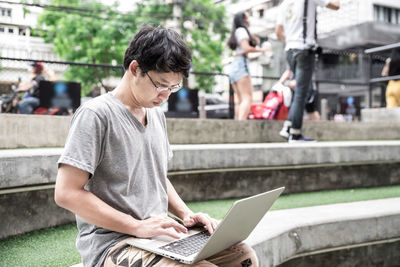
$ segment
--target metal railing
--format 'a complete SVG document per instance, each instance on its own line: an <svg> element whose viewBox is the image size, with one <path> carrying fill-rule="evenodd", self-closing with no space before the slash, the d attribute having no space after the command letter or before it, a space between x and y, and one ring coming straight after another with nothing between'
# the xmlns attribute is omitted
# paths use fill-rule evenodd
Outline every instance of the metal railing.
<svg viewBox="0 0 400 267"><path fill-rule="evenodd" d="M43 62L48 67L62 74L70 66L74 66L84 68L93 68L101 70L107 69L111 69L115 70L118 76L122 77L124 70L123 66L118 65L72 62L66 61L44 60L22 58L0 57L0 62L4 69L0 70L0 80L13 80L13 84L17 84L17 77L11 78L7 75L16 75L8 72L4 73L5 69L24 69L26 77L29 72L27 63L34 62ZM228 80L229 86L228 108L229 118L233 119L235 107L234 98L234 91L232 86L229 81L229 75L225 73L217 72L191 71L189 75L213 76L211 77L221 76ZM335 80L316 80L317 88L319 83L332 83L340 85L363 85L362 83L352 82L346 82ZM278 81L280 77L278 76L258 76L254 75L250 78L258 79L262 79L262 83L264 87L266 81ZM90 94L90 96L96 96L99 92L92 93L91 89L86 88L83 85L82 89L86 91L85 95ZM107 90L111 89L116 85L105 84ZM266 92L271 88L262 88L262 92ZM103 79L107 80L107 77Z"/></svg>
<svg viewBox="0 0 400 267"><path fill-rule="evenodd" d="M369 95L369 107L371 107L372 99L372 93L373 85L379 83L383 85L388 81L392 79L400 79L400 75L387 77L376 77L377 73L377 69L381 68L381 60L376 64L377 57L383 57L377 53L400 47L400 43L369 49L360 52L357 56L368 57L368 63L364 69L359 69L357 73L358 77L353 80L344 79L339 77L329 75L318 69L317 73L324 75L316 75L315 82L318 90L320 84L336 84L339 86L345 85L365 87ZM104 83L100 82L101 86L107 90L111 89L115 85L108 83L111 79L115 83L117 78L124 74L124 68L120 65L85 63L65 61L48 60L44 60L25 58L0 57L0 80L14 80L15 82L18 80L15 76L11 79L6 79L2 76L9 75L16 75L12 69L25 69L28 74L28 62L40 61L62 74L70 66L82 68L94 69L104 73L112 73L113 76L102 78ZM221 76L229 80L229 75L225 73L217 72L191 71L189 75L198 75L214 77ZM229 96L228 100L229 106L229 118L234 118L234 92L231 84L229 82ZM251 78L258 79L262 79L262 83L265 87L266 81L277 81L281 77L271 76L251 76ZM357 70L354 66L350 66L353 71L344 71L355 75ZM331 67L335 69L341 69L340 64ZM11 69L8 74L3 72L6 68ZM269 88L262 88L264 92L269 90ZM0 83L0 93L3 85ZM88 90L85 94L92 89L82 88ZM12 67L6 67L7 63ZM355 53L353 50L349 52Z"/></svg>
<svg viewBox="0 0 400 267"><path fill-rule="evenodd" d="M376 78L372 78L372 64L370 64L369 78L368 82L369 88L369 96L370 104L371 106L372 96L372 84L379 83L387 82L391 80L400 80L400 75L395 75L383 77ZM390 50L397 48L400 48L400 42L398 43L391 44L389 45L381 46L365 50L364 53L369 56L370 62L371 60L371 56L376 53L382 52Z"/></svg>
<svg viewBox="0 0 400 267"><path fill-rule="evenodd" d="M89 68L102 70L107 69L113 69L121 78L125 72L123 66L119 65L104 64L86 63L66 61L47 60L24 58L0 57L0 81L7 81L7 85L10 89L12 85L17 85L22 80L27 80L30 70L28 63L37 62L41 62L45 64L45 68L50 69L55 72L56 80L60 80L63 75L66 71L68 67L72 66L84 68ZM229 108L229 118L234 118L234 91L232 86L229 82L229 96L228 100ZM229 80L229 75L225 73L215 72L191 71L190 75L210 76L214 77L221 76ZM252 78L258 78L270 80L278 80L280 77L252 76ZM112 85L102 82L100 83L110 90L116 84ZM91 94L92 90L83 87L82 89L86 90L85 95L89 94L93 96L97 93ZM5 92L1 88L2 85L0 83L0 94ZM109 77L103 77L103 81L111 78Z"/></svg>
<svg viewBox="0 0 400 267"><path fill-rule="evenodd" d="M4 93L3 87L11 87L11 84L17 85L19 82L27 81L31 72L31 68L28 63L36 62L40 62L44 63L44 74L48 80L64 80L64 75L67 71L68 68L77 68L81 69L86 68L85 72L94 74L89 78L93 79L99 78L95 81L105 87L104 82L107 78L103 73L109 73L109 79L111 76L118 77L118 76L122 77L124 70L122 66L118 65L104 64L86 63L66 61L49 60L43 59L22 58L0 57L0 81L4 82L0 86L0 93ZM93 88L89 88L83 87L84 93L86 95L90 94ZM85 81L76 81L84 84L85 84Z"/></svg>

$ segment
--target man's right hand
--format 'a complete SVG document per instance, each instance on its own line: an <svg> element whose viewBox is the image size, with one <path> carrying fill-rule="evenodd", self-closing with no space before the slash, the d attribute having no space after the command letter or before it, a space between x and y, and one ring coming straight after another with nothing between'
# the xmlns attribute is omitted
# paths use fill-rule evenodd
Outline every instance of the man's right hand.
<svg viewBox="0 0 400 267"><path fill-rule="evenodd" d="M187 233L187 228L177 222L173 219L167 216L154 216L144 220L137 220L137 227L135 227L133 235L140 238L150 238L155 236L164 235L169 236L173 238L180 238L179 233Z"/></svg>

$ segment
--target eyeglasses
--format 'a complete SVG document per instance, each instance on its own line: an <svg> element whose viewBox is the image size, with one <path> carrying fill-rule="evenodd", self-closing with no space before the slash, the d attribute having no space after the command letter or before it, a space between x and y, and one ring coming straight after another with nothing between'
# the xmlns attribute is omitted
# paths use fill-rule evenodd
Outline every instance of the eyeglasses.
<svg viewBox="0 0 400 267"><path fill-rule="evenodd" d="M179 91L182 87L182 85L180 84L174 86L170 88L168 87L157 86L152 79L148 74L146 71L145 73L155 87L158 93L160 93L164 92L168 90L172 93L175 93Z"/></svg>

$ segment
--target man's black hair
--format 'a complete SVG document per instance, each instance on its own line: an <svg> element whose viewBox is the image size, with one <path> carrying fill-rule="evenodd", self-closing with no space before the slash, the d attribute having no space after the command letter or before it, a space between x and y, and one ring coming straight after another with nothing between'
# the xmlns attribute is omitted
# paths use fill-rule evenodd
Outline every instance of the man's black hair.
<svg viewBox="0 0 400 267"><path fill-rule="evenodd" d="M191 53L189 48L183 41L177 32L158 26L159 27L144 26L133 38L125 53L124 60L124 66L125 70L128 70L130 64L134 59L138 62L143 76L147 71L167 72L182 73L186 78L188 76L191 65Z"/></svg>

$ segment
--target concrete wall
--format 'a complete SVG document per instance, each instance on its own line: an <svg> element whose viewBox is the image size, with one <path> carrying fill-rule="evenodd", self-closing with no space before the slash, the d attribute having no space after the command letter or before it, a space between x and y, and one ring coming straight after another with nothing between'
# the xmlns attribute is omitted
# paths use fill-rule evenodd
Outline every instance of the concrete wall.
<svg viewBox="0 0 400 267"><path fill-rule="evenodd" d="M28 115L0 114L0 148L15 148L38 147L52 147L63 146L69 129L69 117L57 116L33 115Z"/></svg>
<svg viewBox="0 0 400 267"><path fill-rule="evenodd" d="M377 266L384 267L397 266L400 261L400 239L395 239L355 246L349 246L339 249L323 251L319 253L315 252L300 256L278 265L280 267L309 267L332 266Z"/></svg>
<svg viewBox="0 0 400 267"><path fill-rule="evenodd" d="M285 141L278 134L282 126L282 121L251 121L182 119L167 119L167 123L169 139L171 144L210 144L233 143L256 143L279 142ZM70 117L59 116L31 115L0 114L0 148L52 147L63 147L68 133ZM347 123L325 122L305 122L303 128L304 134L320 141L357 140L391 140L400 139L400 121L379 119L378 121L370 122L357 122Z"/></svg>
<svg viewBox="0 0 400 267"><path fill-rule="evenodd" d="M304 134L322 140L360 140L379 139L382 141L345 142L321 142L313 144L270 143L282 141L278 135L282 122L274 121L195 120L168 119L168 130L174 154L169 170L168 176L183 199L187 201L241 197L248 196L282 186L286 187L285 193L301 192L358 187L367 187L400 184L400 141L383 141L381 140L400 139L400 123L384 122L360 123L339 123L325 122L304 124ZM56 162L61 152L68 131L69 117L0 114L0 149L0 160L0 235L0 239L10 236L75 221L74 215L54 204L54 185L57 169ZM290 218L314 218L314 211L294 215L284 210L286 218L277 218L276 223L279 227L272 232L271 222L262 222L249 241L260 257L261 266L274 266L281 263L291 266L310 262L309 253L333 245L338 246L353 244L353 240L342 238L348 235L359 237L356 242L393 238L398 222L398 215L382 217L378 214L364 220L348 220L335 222L335 217L328 223L323 215L319 221L306 222L302 225L292 226L280 233L282 223L286 221L300 222ZM319 255L319 262L332 262L332 257L340 257L344 250L338 250L337 254ZM383 246L387 251L397 250L398 243L388 242ZM300 237L302 247L298 247L293 237L294 233ZM376 237L368 234L371 228L381 231ZM345 231L339 235L343 229L356 230L353 235ZM328 231L332 236L318 238ZM381 230L386 227L389 235L384 235ZM395 262L397 257L387 257ZM284 263L293 256L297 258Z"/></svg>
<svg viewBox="0 0 400 267"><path fill-rule="evenodd" d="M246 143L284 142L284 140L278 134L282 126L283 121L245 121L223 120L194 120L168 119L168 133L171 144L197 144ZM400 139L400 123L386 122L377 122L369 123L359 122L345 123L329 122L305 122L303 125L303 131L306 136L317 139L319 141L336 141L341 140L345 141L352 140L387 140Z"/></svg>
<svg viewBox="0 0 400 267"><path fill-rule="evenodd" d="M361 118L362 116L364 122L381 122L383 121L395 123L399 123L400 121L400 107L396 108L383 108L363 109L361 111Z"/></svg>
<svg viewBox="0 0 400 267"><path fill-rule="evenodd" d="M57 172L57 162L62 150L61 148L49 148L45 149L16 149L0 150L0 189L5 188L11 188L34 185L54 183Z"/></svg>
<svg viewBox="0 0 400 267"><path fill-rule="evenodd" d="M396 163L378 164L363 164L314 166L293 166L259 169L225 170L210 170L207 172L170 173L168 176L180 196L186 201L197 201L244 197L260 193L278 187L285 186L285 194L326 190L373 187L400 184L400 162Z"/></svg>
<svg viewBox="0 0 400 267"><path fill-rule="evenodd" d="M173 145L174 158L169 167L168 176L182 198L186 201L192 201L243 197L263 192L281 186L286 186L285 193L380 186L400 184L400 141L364 141L362 142L322 142L311 144L294 144L280 143L258 144ZM57 170L57 160L63 148L36 148L34 149L14 149L0 150L0 219L0 238L33 230L52 226L74 220L72 214L56 206L53 199L53 191Z"/></svg>
<svg viewBox="0 0 400 267"><path fill-rule="evenodd" d="M74 221L76 217L70 212L57 206L54 201L54 186L39 186L14 190L1 190L0 197L0 214L1 218L0 223L0 239L10 236L19 234L35 230L59 225Z"/></svg>
<svg viewBox="0 0 400 267"><path fill-rule="evenodd" d="M312 169L324 168L333 172L338 168L356 168L364 166L375 166L374 168L382 169L382 173L387 173L387 177L397 177L396 168L389 168L389 166L396 166L400 161L400 141L350 141L348 142L323 142L308 144L298 144L276 143L262 144L178 145L171 145L174 156L169 163L168 173L170 177L190 177L190 179L210 177L216 179L228 175L236 178L230 178L235 182L237 178L244 177L252 178L260 177L264 174L281 172L290 173L289 171L306 169L313 173ZM0 189L21 187L25 186L55 183L57 171L57 161L63 148L37 148L35 149L16 149L0 150ZM323 179L335 181L341 177L337 175L325 175ZM216 197L220 196L221 192L217 192ZM327 184L325 189L330 189Z"/></svg>

